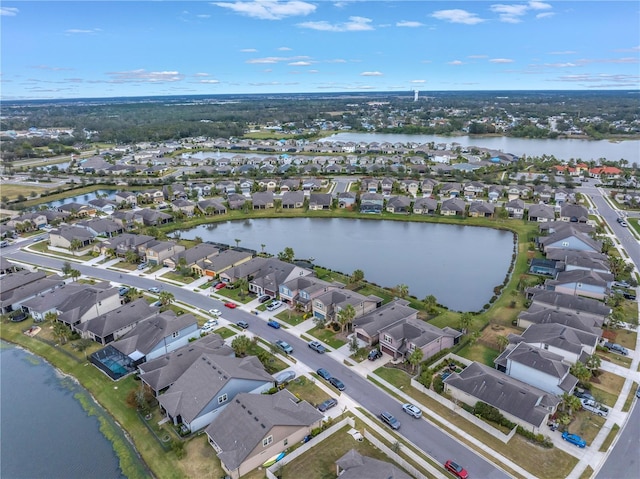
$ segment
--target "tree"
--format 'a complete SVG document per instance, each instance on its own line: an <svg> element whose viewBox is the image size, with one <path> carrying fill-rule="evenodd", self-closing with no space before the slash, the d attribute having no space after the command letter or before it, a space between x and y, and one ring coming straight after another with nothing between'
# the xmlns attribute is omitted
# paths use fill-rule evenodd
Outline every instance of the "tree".
<svg viewBox="0 0 640 479"><path fill-rule="evenodd" d="M504 350L509 343L509 339L506 336L502 335L498 335L496 338L496 340L499 346L500 350L500 351L504 351Z"/></svg>
<svg viewBox="0 0 640 479"><path fill-rule="evenodd" d="M55 322L57 318L57 314L51 310L44 315L44 320L47 322L51 323Z"/></svg>
<svg viewBox="0 0 640 479"><path fill-rule="evenodd" d="M248 280L244 277L241 277L234 282L234 287L235 285L238 289L240 298L244 298L246 296L244 295L248 293L249 284Z"/></svg>
<svg viewBox="0 0 640 479"><path fill-rule="evenodd" d="M593 374L593 372L598 370L600 368L601 364L601 359L598 355L594 354L591 354L587 359L585 363L586 368Z"/></svg>
<svg viewBox="0 0 640 479"><path fill-rule="evenodd" d="M112 248L107 248L105 251L105 256L108 258L114 258L116 255L116 250Z"/></svg>
<svg viewBox="0 0 640 479"><path fill-rule="evenodd" d="M471 324L473 317L471 313L467 312L466 312L461 315L461 316L459 320L459 327L462 331L464 334Z"/></svg>
<svg viewBox="0 0 640 479"><path fill-rule="evenodd" d="M351 338L349 344L349 351L354 355L358 353L360 349L360 347L356 336L354 333Z"/></svg>
<svg viewBox="0 0 640 479"><path fill-rule="evenodd" d="M60 322L56 322L53 326L53 330L52 330L54 338L62 344L66 343L69 337L71 332L66 325Z"/></svg>
<svg viewBox="0 0 640 479"><path fill-rule="evenodd" d="M128 250L125 254L125 261L128 263L132 264L136 264L138 261L138 255L135 251L131 250Z"/></svg>
<svg viewBox="0 0 640 479"><path fill-rule="evenodd" d="M129 290L126 292L125 297L127 300L127 303L136 299L140 296L140 293L138 289L134 287L129 287Z"/></svg>
<svg viewBox="0 0 640 479"><path fill-rule="evenodd" d="M233 240L236 242L236 247L239 247L239 245L241 241L242 240L237 238Z"/></svg>
<svg viewBox="0 0 640 479"><path fill-rule="evenodd" d="M361 269L358 269L354 270L350 278L350 283L357 285L364 280L364 273Z"/></svg>
<svg viewBox="0 0 640 479"><path fill-rule="evenodd" d="M65 261L62 266L62 268L61 270L65 276L68 276L73 268L72 267L70 263L71 262Z"/></svg>
<svg viewBox="0 0 640 479"><path fill-rule="evenodd" d="M403 284L400 284L395 287L396 292L399 297L403 299L407 297L409 293L409 289L407 285Z"/></svg>
<svg viewBox="0 0 640 479"><path fill-rule="evenodd" d="M563 411L567 411L570 416L573 415L573 411L578 411L581 407L581 403L579 399L572 394L567 393L563 393L561 397L561 408Z"/></svg>
<svg viewBox="0 0 640 479"><path fill-rule="evenodd" d="M570 373L578 379L581 384L587 384L591 378L592 372L588 369L586 365L578 361L572 365L570 369Z"/></svg>
<svg viewBox="0 0 640 479"><path fill-rule="evenodd" d="M433 295L427 295L423 300L426 309L428 314L434 314L437 310L437 298Z"/></svg>
<svg viewBox="0 0 640 479"><path fill-rule="evenodd" d="M74 252L78 251L83 246L83 242L80 240L76 238L74 238L70 243L69 249Z"/></svg>
<svg viewBox="0 0 640 479"><path fill-rule="evenodd" d="M288 262L292 262L295 257L295 255L294 250L290 247L285 247L283 251L279 253L278 254L278 259L282 261Z"/></svg>
<svg viewBox="0 0 640 479"><path fill-rule="evenodd" d="M239 357L244 357L248 350L251 345L251 340L245 335L240 335L232 340L231 346L235 353Z"/></svg>
<svg viewBox="0 0 640 479"><path fill-rule="evenodd" d="M263 255L265 252L265 250L266 244L262 244L260 245L261 247L261 251Z"/></svg>
<svg viewBox="0 0 640 479"><path fill-rule="evenodd" d="M415 372L415 369L417 365L419 365L422 360L424 356L424 354L423 350L417 347L415 347L407 358L407 362L411 365L412 369L412 372Z"/></svg>
<svg viewBox="0 0 640 479"><path fill-rule="evenodd" d="M171 304L175 301L175 298L173 294L167 291L161 291L159 294L159 300L162 306L167 306Z"/></svg>
<svg viewBox="0 0 640 479"><path fill-rule="evenodd" d="M347 304L344 308L341 308L337 315L337 320L341 327L341 332L345 331L351 323L355 317L356 313L355 308L351 304Z"/></svg>
<svg viewBox="0 0 640 479"><path fill-rule="evenodd" d="M77 279L81 276L81 272L80 271L76 269L72 269L69 274L73 280L73 281L77 281Z"/></svg>

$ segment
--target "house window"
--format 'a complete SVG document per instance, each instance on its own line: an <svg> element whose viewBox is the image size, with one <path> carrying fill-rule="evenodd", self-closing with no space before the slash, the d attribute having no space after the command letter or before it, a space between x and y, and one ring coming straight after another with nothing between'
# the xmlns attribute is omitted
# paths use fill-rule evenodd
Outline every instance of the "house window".
<svg viewBox="0 0 640 479"><path fill-rule="evenodd" d="M543 348L546 350L550 349L549 348L549 345L547 344L543 344Z"/></svg>
<svg viewBox="0 0 640 479"><path fill-rule="evenodd" d="M288 438L285 438L283 444L284 446L288 446Z"/></svg>
<svg viewBox="0 0 640 479"><path fill-rule="evenodd" d="M383 340L388 343L392 343L393 342L392 337L388 336L389 335L384 335Z"/></svg>
<svg viewBox="0 0 640 479"><path fill-rule="evenodd" d="M323 309L323 305L320 301L316 301L315 304L316 308Z"/></svg>
<svg viewBox="0 0 640 479"><path fill-rule="evenodd" d="M175 331L177 332L172 333L172 338L174 338L174 339L180 336L180 332L179 331Z"/></svg>
<svg viewBox="0 0 640 479"><path fill-rule="evenodd" d="M266 447L270 445L273 441L273 435L269 436L264 439L263 440L263 447Z"/></svg>
<svg viewBox="0 0 640 479"><path fill-rule="evenodd" d="M567 247L569 246L569 242L567 241L563 241L562 244L563 247Z"/></svg>
<svg viewBox="0 0 640 479"><path fill-rule="evenodd" d="M218 404L221 404L227 401L228 397L226 393L218 397Z"/></svg>

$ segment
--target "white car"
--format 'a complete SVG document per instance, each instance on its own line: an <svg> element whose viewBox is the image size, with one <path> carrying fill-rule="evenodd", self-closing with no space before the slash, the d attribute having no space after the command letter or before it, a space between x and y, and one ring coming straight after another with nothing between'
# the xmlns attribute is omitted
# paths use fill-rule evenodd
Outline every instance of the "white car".
<svg viewBox="0 0 640 479"><path fill-rule="evenodd" d="M205 322L203 327L211 326L211 327L219 325L218 324L218 320L216 319L210 319Z"/></svg>
<svg viewBox="0 0 640 479"><path fill-rule="evenodd" d="M201 333L209 333L213 331L214 325L212 324L207 324L205 323L201 329Z"/></svg>
<svg viewBox="0 0 640 479"><path fill-rule="evenodd" d="M273 311L279 308L282 304L282 302L278 300L276 300L269 304L266 308L269 311Z"/></svg>
<svg viewBox="0 0 640 479"><path fill-rule="evenodd" d="M148 288L148 290L149 292L157 294L160 293L160 289L157 287L152 287Z"/></svg>
<svg viewBox="0 0 640 479"><path fill-rule="evenodd" d="M403 403L402 409L408 414L418 419L422 416L422 412L419 407L413 404L409 403L405 403L404 405Z"/></svg>
<svg viewBox="0 0 640 479"><path fill-rule="evenodd" d="M208 312L213 316L218 317L222 314L220 310L216 309L210 309Z"/></svg>

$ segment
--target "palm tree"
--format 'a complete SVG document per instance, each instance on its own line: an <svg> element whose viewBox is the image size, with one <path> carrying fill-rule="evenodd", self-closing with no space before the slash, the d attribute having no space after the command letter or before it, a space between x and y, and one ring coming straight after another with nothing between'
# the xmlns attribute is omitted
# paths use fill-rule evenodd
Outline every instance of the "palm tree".
<svg viewBox="0 0 640 479"><path fill-rule="evenodd" d="M261 251L264 255L265 251L266 244L261 244Z"/></svg>
<svg viewBox="0 0 640 479"><path fill-rule="evenodd" d="M60 322L56 322L53 326L53 335L60 343L65 344L67 340L70 335L70 331L65 324Z"/></svg>
<svg viewBox="0 0 640 479"><path fill-rule="evenodd" d="M175 301L175 298L173 294L167 291L161 291L158 296L160 302L162 306L167 306L171 304Z"/></svg>
<svg viewBox="0 0 640 479"><path fill-rule="evenodd" d="M364 280L364 273L361 269L358 269L354 270L350 278L350 283L357 285Z"/></svg>
<svg viewBox="0 0 640 479"><path fill-rule="evenodd" d="M116 256L116 252L114 248L107 248L105 251L105 256L108 258L113 258Z"/></svg>
<svg viewBox="0 0 640 479"><path fill-rule="evenodd" d="M73 281L77 281L77 279L81 276L81 272L80 271L76 269L72 269L69 274L73 280Z"/></svg>
<svg viewBox="0 0 640 479"><path fill-rule="evenodd" d="M243 277L238 279L234 282L234 285L238 288L239 292L239 296L244 299L245 294L248 293L249 283L247 279Z"/></svg>
<svg viewBox="0 0 640 479"><path fill-rule="evenodd" d="M409 293L409 289L407 285L403 284L398 284L395 289L397 293L398 296L403 299L407 297Z"/></svg>
<svg viewBox="0 0 640 479"><path fill-rule="evenodd" d="M75 252L79 250L83 245L82 241L76 238L73 238L75 239L71 240L69 248L72 252Z"/></svg>
<svg viewBox="0 0 640 479"><path fill-rule="evenodd" d="M233 240L236 242L236 247L239 247L239 243L241 242L241 239L236 238L236 239Z"/></svg>
<svg viewBox="0 0 640 479"><path fill-rule="evenodd" d="M579 361L573 364L570 369L570 373L574 375L578 380L583 385L589 382L590 378L591 380L592 373L587 367L586 365Z"/></svg>
<svg viewBox="0 0 640 479"><path fill-rule="evenodd" d="M351 323L355 317L356 313L355 308L350 304L348 304L338 312L337 317L338 322L341 326L341 332L345 331Z"/></svg>
<svg viewBox="0 0 640 479"><path fill-rule="evenodd" d="M471 324L473 318L471 314L472 313L466 312L461 315L461 316L459 320L459 325L460 329L464 332L468 329Z"/></svg>
<svg viewBox="0 0 640 479"><path fill-rule="evenodd" d="M407 362L411 365L413 374L415 371L416 366L419 365L422 360L424 356L424 354L423 350L417 347L415 347L407 358Z"/></svg>
<svg viewBox="0 0 640 479"><path fill-rule="evenodd" d="M573 411L579 410L581 407L581 403L579 399L572 394L567 393L563 393L561 397L561 407L563 411L568 411L569 416L573 415Z"/></svg>
<svg viewBox="0 0 640 479"><path fill-rule="evenodd" d="M231 346L235 353L239 357L244 357L248 350L251 345L251 340L245 335L240 335L232 340Z"/></svg>

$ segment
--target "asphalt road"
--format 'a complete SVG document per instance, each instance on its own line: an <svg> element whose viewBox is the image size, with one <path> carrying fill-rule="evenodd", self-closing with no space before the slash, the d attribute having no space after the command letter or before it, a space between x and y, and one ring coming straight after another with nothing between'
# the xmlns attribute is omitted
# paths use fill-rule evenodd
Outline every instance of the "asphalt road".
<svg viewBox="0 0 640 479"><path fill-rule="evenodd" d="M637 406L638 400L636 402L624 428L620 433L619 437L613 449L602 467L596 476L597 479L610 479L614 478L627 479L635 479L640 478L640 448L639 444L640 430L640 408Z"/></svg>
<svg viewBox="0 0 640 479"><path fill-rule="evenodd" d="M424 419L417 420L403 413L401 403L341 363L333 359L330 354L319 354L309 348L305 342L283 329L276 330L268 326L265 320L242 310L225 308L222 302L206 295L144 277L122 274L117 272L74 263L73 267L85 275L108 281L123 283L142 290L155 286L173 294L176 300L206 311L213 308L221 309L223 318L235 323L242 318L249 323L249 331L271 342L282 338L294 348L293 358L314 371L322 366L345 383L346 389L343 393L347 395L376 417L382 410L388 410L402 422L400 433L439 462L443 463L448 459L453 459L467 469L471 477L490 479L509 478L510 476ZM4 250L3 255L19 261L60 270L64 260L42 256L17 250L18 244Z"/></svg>

